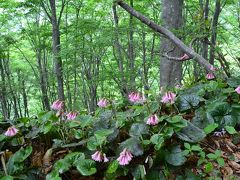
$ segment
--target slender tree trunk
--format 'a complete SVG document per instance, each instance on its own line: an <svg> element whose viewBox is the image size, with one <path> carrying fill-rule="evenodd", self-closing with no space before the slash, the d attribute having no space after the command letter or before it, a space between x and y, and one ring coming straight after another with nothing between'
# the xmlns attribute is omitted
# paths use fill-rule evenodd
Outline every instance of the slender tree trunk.
<svg viewBox="0 0 240 180"><path fill-rule="evenodd" d="M206 59L208 59L208 37L205 37L203 40L202 45L202 49L203 47L202 52L202 56ZM206 0L204 10L204 20L205 22L208 21L209 9L209 0Z"/></svg>
<svg viewBox="0 0 240 180"><path fill-rule="evenodd" d="M56 14L56 7L55 0L49 0L51 9L52 17L51 15L52 31L52 40L53 52L53 56L55 67L55 72L57 79L58 89L57 87L58 95L58 99L63 100L65 99L64 94L63 75L63 68L62 61L60 53L60 33L59 28L60 22L58 22Z"/></svg>
<svg viewBox="0 0 240 180"><path fill-rule="evenodd" d="M217 32L217 28L218 20L221 9L220 9L221 7L220 0L216 0L215 7L214 15L212 23L212 28L211 43L212 45L210 49L210 56L209 61L213 66L214 62L214 60L215 54L214 56L216 46Z"/></svg>
<svg viewBox="0 0 240 180"><path fill-rule="evenodd" d="M10 92L12 98L13 108L14 114L14 118L19 118L18 106L17 102L17 98L14 89L13 91L13 87L12 83L14 82L11 78L11 74L9 66L9 51L8 53L5 60L4 61L4 68L5 70L8 83Z"/></svg>
<svg viewBox="0 0 240 180"><path fill-rule="evenodd" d="M129 54L128 52L129 56L129 70L130 74L129 72L130 78L130 88L128 88L132 91L136 90L135 89L135 76L136 76L134 72L135 72L135 63L134 46L134 40L133 38L134 34L133 27L134 29L133 24L133 15L130 14L129 25L129 30L130 28L129 35ZM133 0L130 0L130 5L133 9Z"/></svg>
<svg viewBox="0 0 240 180"><path fill-rule="evenodd" d="M161 18L163 22L164 27L171 30L175 30L179 29L182 25L183 16L182 15L183 4L183 0L162 0L162 14ZM165 57L162 57L160 63L160 86L163 87L171 87L176 85L176 84L181 82L182 76L182 63L180 62L174 62L169 60ZM161 43L161 53L163 53L170 52L168 56L179 57L183 55L183 54L182 50L178 47L170 40L169 39L162 36Z"/></svg>
<svg viewBox="0 0 240 180"><path fill-rule="evenodd" d="M122 96L126 96L128 92L128 90L126 80L124 74L123 57L121 49L122 49L120 44L119 35L118 18L116 8L116 6L113 6L114 26L115 24L114 31L114 44L113 49L114 53L116 50L116 60L118 65L118 69L120 73L120 84L119 82L120 87L120 91L122 95Z"/></svg>
<svg viewBox="0 0 240 180"><path fill-rule="evenodd" d="M0 90L0 98L1 106L3 117L5 120L9 119L8 106L7 99L6 84L6 75L4 69L3 62L4 64L4 59L0 58L0 72L1 76L0 87L1 87Z"/></svg>

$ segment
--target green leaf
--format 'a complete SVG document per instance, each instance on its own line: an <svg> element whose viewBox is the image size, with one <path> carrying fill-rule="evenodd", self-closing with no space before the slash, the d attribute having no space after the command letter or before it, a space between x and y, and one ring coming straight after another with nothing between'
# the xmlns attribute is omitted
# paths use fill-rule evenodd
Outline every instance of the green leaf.
<svg viewBox="0 0 240 180"><path fill-rule="evenodd" d="M162 135L158 134L155 134L151 136L150 141L154 144L155 144L154 148L157 150L159 150L164 142L164 139Z"/></svg>
<svg viewBox="0 0 240 180"><path fill-rule="evenodd" d="M200 97L194 94L183 94L185 95L180 95L178 98L178 106L180 111L184 111L197 107L200 102Z"/></svg>
<svg viewBox="0 0 240 180"><path fill-rule="evenodd" d="M223 154L222 153L220 150L216 150L215 153L216 156L219 157Z"/></svg>
<svg viewBox="0 0 240 180"><path fill-rule="evenodd" d="M186 159L179 145L175 146L173 146L170 150L165 152L165 157L164 157L167 162L172 165L176 166L180 166L184 164L186 160Z"/></svg>
<svg viewBox="0 0 240 180"><path fill-rule="evenodd" d="M63 179L59 177L59 172L56 170L54 170L46 176L46 180L60 180Z"/></svg>
<svg viewBox="0 0 240 180"><path fill-rule="evenodd" d="M99 144L97 141L95 136L91 136L88 140L87 144L87 148L92 151L96 150Z"/></svg>
<svg viewBox="0 0 240 180"><path fill-rule="evenodd" d="M191 152L188 150L184 150L183 153L184 156L186 156Z"/></svg>
<svg viewBox="0 0 240 180"><path fill-rule="evenodd" d="M114 130L112 129L102 129L97 131L93 134L97 137L106 137L114 132Z"/></svg>
<svg viewBox="0 0 240 180"><path fill-rule="evenodd" d="M80 160L76 166L77 170L84 176L89 176L95 174L97 171L95 167L95 162L93 160L87 159L82 159L81 162Z"/></svg>
<svg viewBox="0 0 240 180"><path fill-rule="evenodd" d="M1 134L0 135L0 142L1 142L7 137L5 135Z"/></svg>
<svg viewBox="0 0 240 180"><path fill-rule="evenodd" d="M215 160L218 156L216 154L210 153L206 155L208 156L207 157L210 159Z"/></svg>
<svg viewBox="0 0 240 180"><path fill-rule="evenodd" d="M69 127L72 128L77 127L81 125L81 122L77 120L70 120L72 121L68 121Z"/></svg>
<svg viewBox="0 0 240 180"><path fill-rule="evenodd" d="M15 154L10 157L9 162L8 160L6 167L7 165L8 172L10 175L20 171L23 170L24 162L32 152L32 148L33 147L29 146L24 149L25 148L22 148L15 153Z"/></svg>
<svg viewBox="0 0 240 180"><path fill-rule="evenodd" d="M221 167L224 167L225 163L223 158L219 158L218 157L217 162Z"/></svg>
<svg viewBox="0 0 240 180"><path fill-rule="evenodd" d="M225 126L226 131L230 134L236 134L237 132L234 127L230 126Z"/></svg>
<svg viewBox="0 0 240 180"><path fill-rule="evenodd" d="M218 126L218 124L214 123L212 124L210 124L204 128L204 132L207 134L209 134L215 130Z"/></svg>
<svg viewBox="0 0 240 180"><path fill-rule="evenodd" d="M182 116L176 115L177 116L170 117L165 120L170 123L175 123L182 122L184 119L183 120Z"/></svg>
<svg viewBox="0 0 240 180"><path fill-rule="evenodd" d="M138 165L134 170L132 173L132 174L135 180L136 179L145 179L145 173L146 171L144 165Z"/></svg>
<svg viewBox="0 0 240 180"><path fill-rule="evenodd" d="M141 136L143 134L148 134L149 129L147 125L145 124L138 123L134 123L134 125L133 123L129 131L129 133L130 136Z"/></svg>
<svg viewBox="0 0 240 180"><path fill-rule="evenodd" d="M193 145L192 147L192 151L202 151L202 148L198 145Z"/></svg>
<svg viewBox="0 0 240 180"><path fill-rule="evenodd" d="M208 162L205 166L205 172L208 173L212 171L214 167L213 166L211 162Z"/></svg>
<svg viewBox="0 0 240 180"><path fill-rule="evenodd" d="M99 145L103 144L104 141L106 141L108 135L112 134L114 131L113 129L103 129L96 131L94 134L95 138L96 136L96 141Z"/></svg>
<svg viewBox="0 0 240 180"><path fill-rule="evenodd" d="M81 115L80 117L79 115L80 123L81 121L80 125L83 129L84 128L91 125L94 121L93 117L90 115L84 115L86 116Z"/></svg>
<svg viewBox="0 0 240 180"><path fill-rule="evenodd" d="M54 165L54 169L58 171L58 172L62 174L63 173L67 171L68 171L71 166L71 164L69 164L65 159L61 159L57 161Z"/></svg>
<svg viewBox="0 0 240 180"><path fill-rule="evenodd" d="M118 168L119 164L117 160L113 160L115 161L112 161L108 167L106 172L110 174L115 173Z"/></svg>
<svg viewBox="0 0 240 180"><path fill-rule="evenodd" d="M191 149L191 147L189 143L184 143L184 147L187 149Z"/></svg>
<svg viewBox="0 0 240 180"><path fill-rule="evenodd" d="M151 112L153 113L159 109L159 103L155 101L153 101L152 103L151 101L150 108Z"/></svg>
<svg viewBox="0 0 240 180"><path fill-rule="evenodd" d="M42 130L44 134L46 134L51 130L53 125L52 122L48 121L50 122L48 122L43 126L43 130Z"/></svg>
<svg viewBox="0 0 240 180"><path fill-rule="evenodd" d="M172 136L174 132L174 131L173 127L167 127L165 128L164 129L163 134L166 140L166 138L168 138L172 137Z"/></svg>
<svg viewBox="0 0 240 180"><path fill-rule="evenodd" d="M180 139L181 139L188 142L195 143L200 141L204 139L206 135L203 130L202 130L191 123L192 122L187 121L187 127L184 127L180 132L176 132L176 133Z"/></svg>
<svg viewBox="0 0 240 180"><path fill-rule="evenodd" d="M14 180L14 177L12 176L5 176L0 179L1 180Z"/></svg>

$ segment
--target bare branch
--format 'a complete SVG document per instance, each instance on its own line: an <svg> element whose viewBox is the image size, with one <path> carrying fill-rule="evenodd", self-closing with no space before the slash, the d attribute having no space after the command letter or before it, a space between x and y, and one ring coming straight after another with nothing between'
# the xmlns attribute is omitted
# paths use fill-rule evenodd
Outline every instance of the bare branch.
<svg viewBox="0 0 240 180"><path fill-rule="evenodd" d="M51 22L52 20L52 18L50 14L47 10L45 4L44 5L43 1L41 1L41 5L44 11L48 17Z"/></svg>
<svg viewBox="0 0 240 180"><path fill-rule="evenodd" d="M64 8L67 2L66 0L62 0L62 4L60 12L57 23L59 27L60 23L60 22Z"/></svg>
<svg viewBox="0 0 240 180"><path fill-rule="evenodd" d="M167 55L169 54L165 53L163 54L162 55L162 56L167 58L169 60L180 62L190 60L191 58L186 54L185 54L181 57L175 57L169 56Z"/></svg>

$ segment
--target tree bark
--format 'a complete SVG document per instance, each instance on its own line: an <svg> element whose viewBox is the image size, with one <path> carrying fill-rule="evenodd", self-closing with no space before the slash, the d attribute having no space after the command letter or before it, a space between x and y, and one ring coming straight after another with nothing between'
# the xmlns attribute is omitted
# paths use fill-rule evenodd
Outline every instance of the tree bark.
<svg viewBox="0 0 240 180"><path fill-rule="evenodd" d="M209 61L213 66L214 62L215 54L214 56L216 45L217 31L217 27L219 15L221 10L220 7L221 7L220 0L216 0L215 7L214 15L212 23L212 28L211 43L212 45L210 49L210 56Z"/></svg>
<svg viewBox="0 0 240 180"><path fill-rule="evenodd" d="M182 25L183 18L182 13L183 4L183 0L162 0L162 14L161 18L163 22L163 26L168 29L173 30L178 30ZM160 86L163 87L173 87L177 84L180 84L182 77L182 62L177 62L171 61L167 58L166 57L162 57L160 63ZM169 39L164 36L162 36L161 41L161 46L160 50L161 54L163 54L170 51L169 55L175 57L180 57L183 55L183 51L178 47Z"/></svg>
<svg viewBox="0 0 240 180"><path fill-rule="evenodd" d="M60 53L60 33L59 26L60 22L58 22L56 12L56 7L55 0L49 0L51 9L51 14L52 14L51 18L52 30L52 40L53 52L53 56L55 67L55 72L57 80L58 88L57 87L58 95L58 99L64 101L65 97L64 96L64 91L63 78L63 74L62 69L63 71L62 65L62 61ZM64 6L64 4L61 5ZM60 18L59 19L60 21Z"/></svg>

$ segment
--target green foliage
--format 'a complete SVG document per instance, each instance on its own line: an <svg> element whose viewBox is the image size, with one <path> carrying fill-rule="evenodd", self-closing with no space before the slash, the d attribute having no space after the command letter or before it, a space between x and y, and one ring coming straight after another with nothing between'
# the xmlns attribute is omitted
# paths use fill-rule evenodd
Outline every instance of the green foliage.
<svg viewBox="0 0 240 180"><path fill-rule="evenodd" d="M22 148L16 152L13 156L11 156L6 166L9 174L12 175L22 173L22 172L24 169L24 161L31 155L32 151L32 147L30 146L29 146L25 148Z"/></svg>

